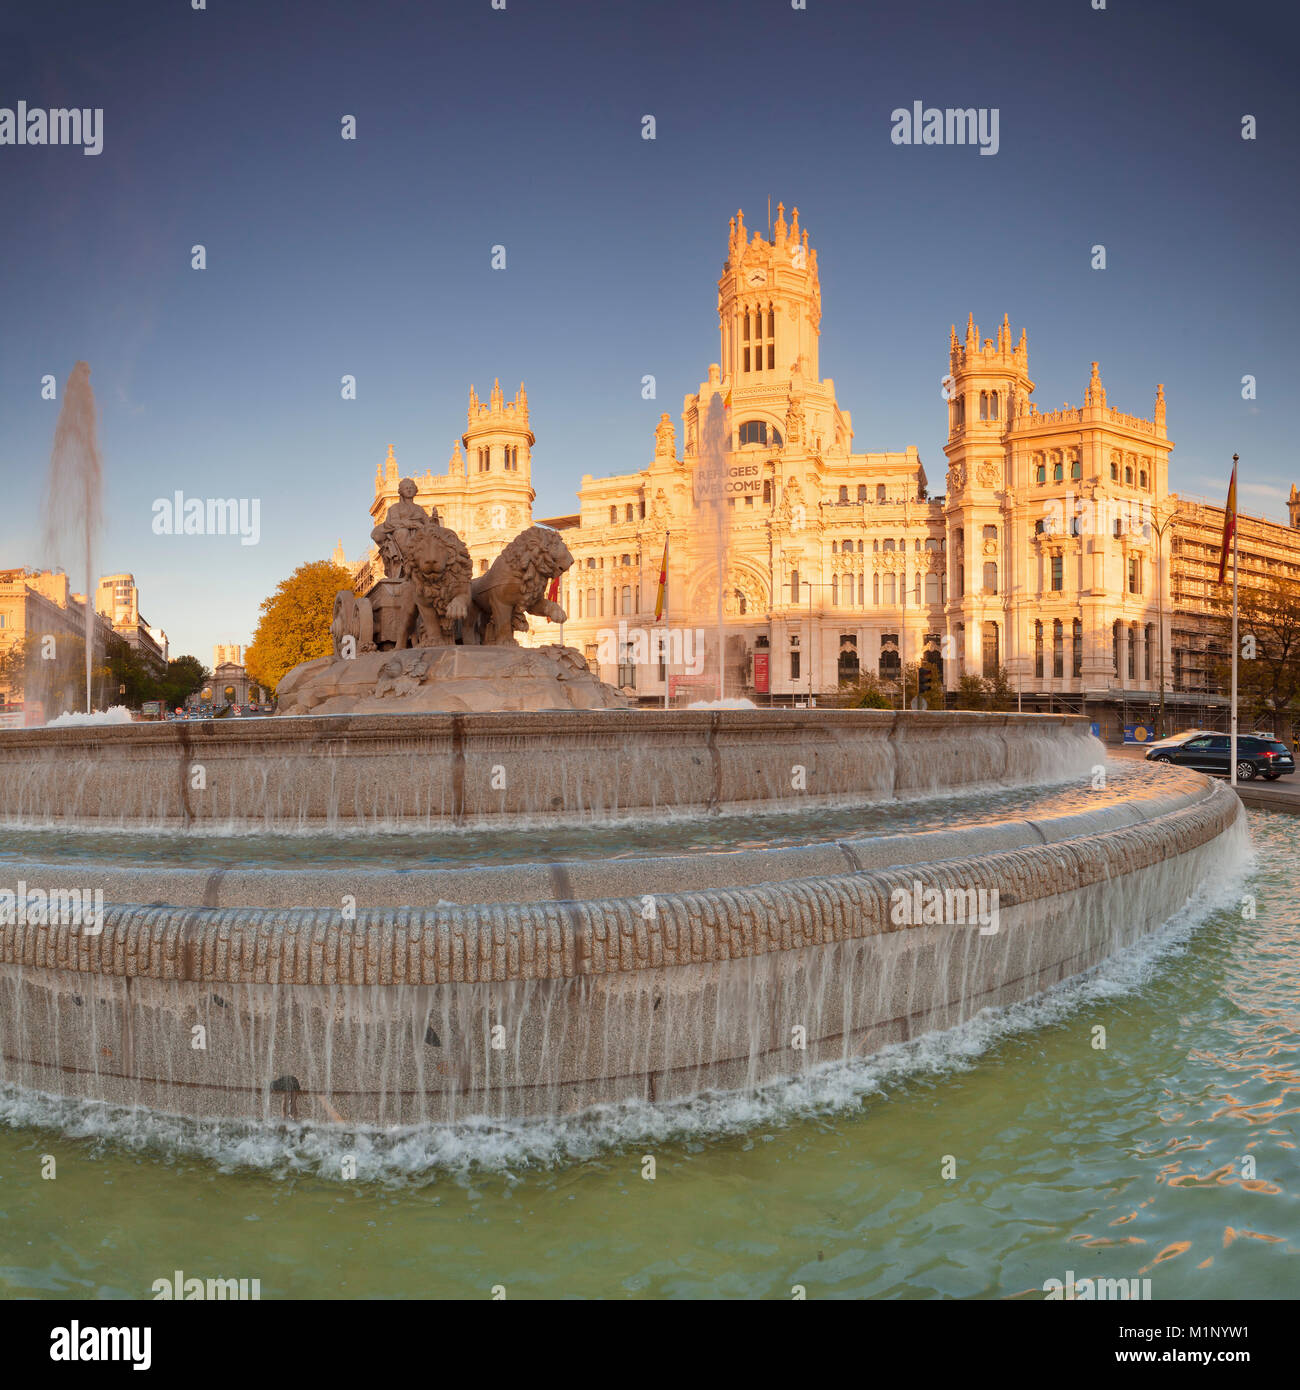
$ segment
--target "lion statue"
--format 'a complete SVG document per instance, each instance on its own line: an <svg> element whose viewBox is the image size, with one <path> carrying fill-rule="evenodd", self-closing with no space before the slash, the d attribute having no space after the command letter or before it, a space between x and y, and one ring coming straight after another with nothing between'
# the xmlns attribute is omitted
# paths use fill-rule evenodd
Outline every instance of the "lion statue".
<svg viewBox="0 0 1300 1390"><path fill-rule="evenodd" d="M528 630L527 613L563 624L567 616L561 606L545 597L549 583L573 566L573 557L558 532L542 526L534 526L522 532L509 543L486 572L473 580L470 590L474 610L474 636L484 645L515 645L514 633Z"/></svg>
<svg viewBox="0 0 1300 1390"><path fill-rule="evenodd" d="M394 625L396 651L415 646L417 617L422 625L422 646L445 646L454 640L456 622L471 616L470 586L472 563L467 547L454 531L431 522L422 528L407 553L409 572L401 588Z"/></svg>

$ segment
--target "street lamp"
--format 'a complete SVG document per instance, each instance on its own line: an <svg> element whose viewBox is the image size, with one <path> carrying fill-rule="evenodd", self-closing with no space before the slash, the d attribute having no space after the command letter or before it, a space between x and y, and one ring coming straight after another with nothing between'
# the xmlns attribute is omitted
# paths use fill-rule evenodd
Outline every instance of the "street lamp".
<svg viewBox="0 0 1300 1390"><path fill-rule="evenodd" d="M808 624L809 646L807 655L808 665L808 695L810 708L813 700L813 617L812 594L813 585L811 581L800 580L800 586L808 589ZM798 602L798 594L792 584L792 596L794 604Z"/></svg>
<svg viewBox="0 0 1300 1390"><path fill-rule="evenodd" d="M1165 659L1163 596L1163 536L1165 531L1172 528L1178 514L1178 504L1174 503L1172 509L1163 520L1153 520L1149 523L1157 536L1157 568L1159 681L1160 685L1157 725L1157 738L1165 737Z"/></svg>

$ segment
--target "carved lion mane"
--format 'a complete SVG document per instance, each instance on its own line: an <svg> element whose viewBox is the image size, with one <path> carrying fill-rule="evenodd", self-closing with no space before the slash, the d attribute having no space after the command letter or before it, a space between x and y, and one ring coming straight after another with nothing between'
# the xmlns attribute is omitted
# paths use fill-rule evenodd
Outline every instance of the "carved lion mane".
<svg viewBox="0 0 1300 1390"><path fill-rule="evenodd" d="M486 572L472 582L471 596L480 613L479 628L481 641L491 644L513 642L513 631L526 631L528 626L525 613L543 611L546 588L551 580L573 565L573 558L559 533L545 527L533 526L522 532L509 543Z"/></svg>
<svg viewBox="0 0 1300 1390"><path fill-rule="evenodd" d="M432 522L422 530L410 553L411 577L425 603L435 609L440 617L445 615L450 602L469 588L472 572L472 561L466 545L454 531Z"/></svg>
<svg viewBox="0 0 1300 1390"><path fill-rule="evenodd" d="M467 547L454 531L432 522L423 528L409 552L409 569L401 607L399 648L412 639L416 611L424 622L424 645L439 645L451 638L453 621L469 615L469 591L472 574L472 562Z"/></svg>

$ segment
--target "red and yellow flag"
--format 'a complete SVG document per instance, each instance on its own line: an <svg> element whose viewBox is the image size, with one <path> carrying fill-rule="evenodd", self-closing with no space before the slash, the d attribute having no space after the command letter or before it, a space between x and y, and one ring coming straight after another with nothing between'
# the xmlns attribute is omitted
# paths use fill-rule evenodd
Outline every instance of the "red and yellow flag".
<svg viewBox="0 0 1300 1390"><path fill-rule="evenodd" d="M732 404L732 394L730 386L724 398L724 410L730 411Z"/></svg>
<svg viewBox="0 0 1300 1390"><path fill-rule="evenodd" d="M560 576L556 575L552 579L546 593L546 598L552 602L557 602L559 597L560 587Z"/></svg>
<svg viewBox="0 0 1300 1390"><path fill-rule="evenodd" d="M1230 548L1237 529L1237 460L1234 454L1233 468L1227 497L1218 582L1224 584Z"/></svg>
<svg viewBox="0 0 1300 1390"><path fill-rule="evenodd" d="M662 618L668 571L668 554L669 538L666 534L659 576L655 613L655 620L658 621Z"/></svg>

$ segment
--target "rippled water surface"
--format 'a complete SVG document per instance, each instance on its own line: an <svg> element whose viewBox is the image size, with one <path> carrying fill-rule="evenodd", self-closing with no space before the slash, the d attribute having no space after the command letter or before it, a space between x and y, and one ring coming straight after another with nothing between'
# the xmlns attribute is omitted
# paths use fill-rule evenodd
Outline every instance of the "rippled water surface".
<svg viewBox="0 0 1300 1390"><path fill-rule="evenodd" d="M1191 911L1151 942L1083 984L855 1065L832 1067L753 1097L708 1097L680 1107L639 1106L568 1123L374 1136L204 1127L117 1115L9 1093L0 1104L0 1294L147 1297L152 1281L172 1274L260 1278L263 1297L487 1297L497 1284L511 1297L789 1297L795 1284L814 1297L1041 1297L1045 1279L1147 1276L1155 1299L1300 1297L1300 860L1295 817L1251 812L1258 861L1245 880L1217 885L1219 907ZM57 1178L41 1179L42 1155L56 1159ZM345 1157L357 1160L357 1179L339 1177ZM655 1179L642 1178L644 1156L655 1158ZM955 1159L956 1177L943 1179L945 1155ZM1242 897L1254 899L1256 916L1242 916Z"/></svg>
<svg viewBox="0 0 1300 1390"><path fill-rule="evenodd" d="M663 853L772 847L852 836L879 835L1089 810L1129 797L1158 772L1142 762L1113 760L1106 766L1106 785L1099 789L1086 780L1009 789L973 789L903 802L856 803L754 814L695 815L576 826L540 824L523 829L478 828L380 832L370 828L342 835L313 829L297 835L245 830L228 834L176 831L70 830L0 827L0 864L112 858L113 864L169 864L190 867L257 867L311 864L390 865L404 867L608 858Z"/></svg>

